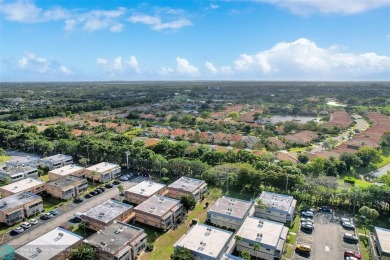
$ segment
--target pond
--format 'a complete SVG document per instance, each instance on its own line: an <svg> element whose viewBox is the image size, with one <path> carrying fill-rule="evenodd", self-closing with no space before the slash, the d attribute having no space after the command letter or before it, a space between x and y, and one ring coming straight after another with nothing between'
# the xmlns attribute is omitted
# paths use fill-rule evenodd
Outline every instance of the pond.
<svg viewBox="0 0 390 260"><path fill-rule="evenodd" d="M313 120L319 122L320 122L321 118L317 117L301 116L281 116L277 115L279 116L273 116L270 118L268 118L265 120L273 124L276 124L280 122L291 121L295 121L303 124Z"/></svg>

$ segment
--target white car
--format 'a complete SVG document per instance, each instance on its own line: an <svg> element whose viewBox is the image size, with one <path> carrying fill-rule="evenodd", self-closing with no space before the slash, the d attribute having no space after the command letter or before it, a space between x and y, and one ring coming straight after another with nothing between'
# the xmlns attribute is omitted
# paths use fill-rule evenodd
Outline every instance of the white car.
<svg viewBox="0 0 390 260"><path fill-rule="evenodd" d="M350 219L346 218L341 218L340 221L341 225L343 222L350 222Z"/></svg>
<svg viewBox="0 0 390 260"><path fill-rule="evenodd" d="M309 218L301 218L300 221L301 223L306 222L308 222L314 225L314 220Z"/></svg>
<svg viewBox="0 0 390 260"><path fill-rule="evenodd" d="M24 228L20 227L16 227L18 228L14 228L13 231L14 232L18 234L22 233L23 231L24 233Z"/></svg>
<svg viewBox="0 0 390 260"><path fill-rule="evenodd" d="M31 225L35 225L39 223L38 222L37 219L33 219L35 218L28 220L28 221Z"/></svg>
<svg viewBox="0 0 390 260"><path fill-rule="evenodd" d="M311 218L313 218L314 215L313 212L309 211L304 211L300 214L304 217Z"/></svg>
<svg viewBox="0 0 390 260"><path fill-rule="evenodd" d="M21 227L24 229L29 229L31 226L32 225L28 222L23 222L22 224L21 222Z"/></svg>
<svg viewBox="0 0 390 260"><path fill-rule="evenodd" d="M128 181L128 178L124 176L120 178L120 181Z"/></svg>
<svg viewBox="0 0 390 260"><path fill-rule="evenodd" d="M355 228L354 224L350 223L352 222L346 221L342 223L342 226L347 229L350 229L355 230Z"/></svg>

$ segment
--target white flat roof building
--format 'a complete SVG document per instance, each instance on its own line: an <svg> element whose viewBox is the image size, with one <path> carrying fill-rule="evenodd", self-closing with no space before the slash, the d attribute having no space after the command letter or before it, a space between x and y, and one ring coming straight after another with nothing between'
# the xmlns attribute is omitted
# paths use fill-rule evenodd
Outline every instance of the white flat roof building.
<svg viewBox="0 0 390 260"><path fill-rule="evenodd" d="M224 254L228 248L228 245L233 236L233 232L228 231L206 225L198 223L192 227L189 231L178 240L174 245L175 248L183 247L189 249L195 257L195 259L221 259Z"/></svg>
<svg viewBox="0 0 390 260"><path fill-rule="evenodd" d="M17 167L6 169L0 169L0 179L10 178L11 182L15 182L29 177L35 178L38 177L38 169L37 167L27 166L17 166Z"/></svg>
<svg viewBox="0 0 390 260"><path fill-rule="evenodd" d="M12 168L22 166L30 166L34 167L38 165L39 159L40 158L36 157L27 156L25 157L20 157L6 162L6 167L8 168Z"/></svg>
<svg viewBox="0 0 390 260"><path fill-rule="evenodd" d="M112 170L118 167L120 165L107 162L101 162L101 163L91 166L86 169L89 171L93 171L97 173L106 173L104 172Z"/></svg>
<svg viewBox="0 0 390 260"><path fill-rule="evenodd" d="M169 197L180 199L180 197L186 194L188 194L192 195L197 199L199 200L207 188L207 183L203 180L196 179L187 177L182 177L177 180L168 186L169 193L168 194Z"/></svg>
<svg viewBox="0 0 390 260"><path fill-rule="evenodd" d="M43 191L44 189L45 182L42 181L37 179L30 178L26 178L8 185L0 187L0 195L3 197L10 196L10 195L25 191L34 193L38 193Z"/></svg>
<svg viewBox="0 0 390 260"><path fill-rule="evenodd" d="M23 259L45 260L52 259L65 259L64 257L69 254L70 249L82 243L82 237L64 229L58 227L41 236L21 247L15 250L15 257L18 260Z"/></svg>
<svg viewBox="0 0 390 260"><path fill-rule="evenodd" d="M166 189L166 185L154 182L147 180L145 180L130 188L125 191L125 195L128 201L135 204L140 204L146 200L154 195L164 195L165 189Z"/></svg>
<svg viewBox="0 0 390 260"><path fill-rule="evenodd" d="M378 227L375 227L375 231L377 243L378 251L380 252L378 252L382 260L383 259L390 259L390 230Z"/></svg>
<svg viewBox="0 0 390 260"><path fill-rule="evenodd" d="M61 154L57 154L52 156L46 157L40 160L40 164L41 164L48 166L50 170L51 169L59 168L73 163L73 157L68 155Z"/></svg>
<svg viewBox="0 0 390 260"><path fill-rule="evenodd" d="M255 215L256 217L268 219L284 223L291 222L295 209L297 201L291 196L271 192L263 191L259 198L267 207L255 207Z"/></svg>
<svg viewBox="0 0 390 260"><path fill-rule="evenodd" d="M243 239L236 241L236 249L239 251L243 251L248 250L252 256L253 256L265 259L274 259L275 256L281 258L283 251L284 244L287 238L288 228L281 223L249 216L248 216L243 223L238 231L236 235ZM260 245L260 250L254 250L254 244L257 243Z"/></svg>
<svg viewBox="0 0 390 260"><path fill-rule="evenodd" d="M71 164L72 165L67 165L60 168L59 168L49 171L49 178L50 176L51 175L55 175L59 178L68 176L69 175L73 175L78 176L80 177L78 173L83 171L86 168L77 165Z"/></svg>

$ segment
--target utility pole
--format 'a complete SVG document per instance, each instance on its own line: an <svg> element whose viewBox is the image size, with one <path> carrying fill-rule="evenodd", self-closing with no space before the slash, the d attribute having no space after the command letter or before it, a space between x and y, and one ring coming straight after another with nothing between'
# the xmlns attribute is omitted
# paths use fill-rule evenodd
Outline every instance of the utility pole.
<svg viewBox="0 0 390 260"><path fill-rule="evenodd" d="M286 173L286 194L288 190L288 173Z"/></svg>
<svg viewBox="0 0 390 260"><path fill-rule="evenodd" d="M355 215L355 209L357 202L357 192L356 191L359 189L356 189L355 192L355 196L354 195L355 199L353 207L353 219Z"/></svg>
<svg viewBox="0 0 390 260"><path fill-rule="evenodd" d="M130 152L128 151L125 152L126 156L127 168L128 171L129 169L129 157L128 159Z"/></svg>

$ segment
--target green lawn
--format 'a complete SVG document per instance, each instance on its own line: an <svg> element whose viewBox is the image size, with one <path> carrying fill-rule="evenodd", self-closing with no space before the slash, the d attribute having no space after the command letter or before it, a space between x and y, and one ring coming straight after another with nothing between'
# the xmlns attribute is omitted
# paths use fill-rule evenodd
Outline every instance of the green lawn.
<svg viewBox="0 0 390 260"><path fill-rule="evenodd" d="M284 254L282 259L291 259L293 255L294 250L294 246L292 245L286 244L285 249L285 254Z"/></svg>
<svg viewBox="0 0 390 260"><path fill-rule="evenodd" d="M182 224L178 226L175 230L170 230L155 240L154 244L154 248L153 252L145 253L140 256L140 260L159 259L157 260L165 259L169 259L171 254L174 252L173 246L176 241L189 230L189 227L191 223L192 219L197 218L200 222L205 223L207 209L203 209L205 204L207 201L211 205L214 201L207 198L196 206L195 209L188 213L188 217L186 221ZM153 239L153 237L150 238Z"/></svg>
<svg viewBox="0 0 390 260"><path fill-rule="evenodd" d="M359 240L360 250L362 255L362 259L370 259L370 251L368 243L368 237L364 236L359 236Z"/></svg>
<svg viewBox="0 0 390 260"><path fill-rule="evenodd" d="M293 147L288 149L289 152L304 152L308 150L306 149L310 147L310 146L308 147Z"/></svg>
<svg viewBox="0 0 390 260"><path fill-rule="evenodd" d="M371 185L373 185L369 182L358 179L356 179L355 183L355 187L356 186L360 188L365 188Z"/></svg>
<svg viewBox="0 0 390 260"><path fill-rule="evenodd" d="M290 232L297 233L298 231L300 221L300 217L301 216L297 215L294 220L294 224L290 227Z"/></svg>
<svg viewBox="0 0 390 260"><path fill-rule="evenodd" d="M383 161L374 165L379 168L384 166L390 163L390 156L387 150L386 153L384 150L381 156L382 160Z"/></svg>
<svg viewBox="0 0 390 260"><path fill-rule="evenodd" d="M65 201L52 197L45 197L47 198L43 198L44 209L46 212L58 207L66 203Z"/></svg>
<svg viewBox="0 0 390 260"><path fill-rule="evenodd" d="M0 163L6 162L10 160L10 157L8 156L0 156Z"/></svg>
<svg viewBox="0 0 390 260"><path fill-rule="evenodd" d="M45 182L49 182L50 180L48 175L42 175L44 176L40 176L39 179Z"/></svg>

